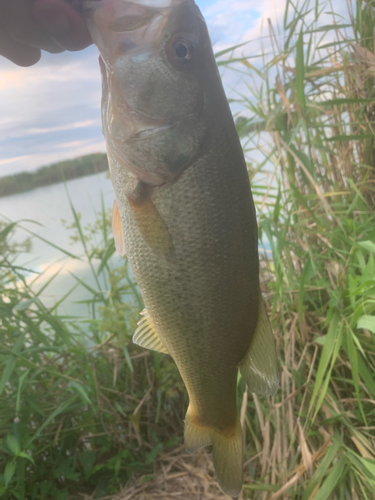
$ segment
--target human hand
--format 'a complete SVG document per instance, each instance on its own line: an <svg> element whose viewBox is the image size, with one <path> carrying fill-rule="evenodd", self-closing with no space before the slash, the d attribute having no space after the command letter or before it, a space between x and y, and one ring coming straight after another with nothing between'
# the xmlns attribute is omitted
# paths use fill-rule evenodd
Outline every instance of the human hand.
<svg viewBox="0 0 375 500"><path fill-rule="evenodd" d="M73 7L78 0L0 0L0 54L21 66L30 66L38 62L41 56L41 49L53 53L59 53L65 50L75 51L80 50L90 45L92 41L83 18L79 11Z"/></svg>

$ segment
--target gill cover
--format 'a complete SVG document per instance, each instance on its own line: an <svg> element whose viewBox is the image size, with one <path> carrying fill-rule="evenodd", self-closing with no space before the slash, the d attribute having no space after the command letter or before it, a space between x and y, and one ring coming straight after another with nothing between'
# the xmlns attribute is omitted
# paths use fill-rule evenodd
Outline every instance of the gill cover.
<svg viewBox="0 0 375 500"><path fill-rule="evenodd" d="M121 165L143 182L152 185L160 185L166 182L173 182L197 157L205 137L207 126L204 117L205 101L202 77L205 67L205 52L201 47L210 43L206 27L198 8L192 0L162 0L134 2L115 0L85 1L89 29L101 54L101 68L103 83L102 117L104 134L108 149Z"/></svg>

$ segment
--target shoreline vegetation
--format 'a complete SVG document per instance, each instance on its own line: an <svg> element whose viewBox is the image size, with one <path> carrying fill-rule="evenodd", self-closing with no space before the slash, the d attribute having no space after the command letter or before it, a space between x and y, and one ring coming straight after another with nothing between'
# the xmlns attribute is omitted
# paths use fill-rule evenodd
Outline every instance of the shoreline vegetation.
<svg viewBox="0 0 375 500"><path fill-rule="evenodd" d="M27 172L26 171L4 177L0 177L0 197L4 197L23 192L29 191L37 188L62 182L68 180L103 172L108 170L108 163L106 153L96 153L69 160L65 160L60 162L39 168L35 171Z"/></svg>
<svg viewBox="0 0 375 500"><path fill-rule="evenodd" d="M280 389L272 399L249 394L242 377L238 379L239 410L246 444L242 500L375 500L375 37L375 2L357 0L355 11L348 1L348 13L329 13L330 2L286 0L285 17L275 29L269 20L269 37L262 37L264 54L239 58L237 53L218 53L220 65L237 72L249 91L237 95L242 117L237 123L255 193L260 241L269 241L270 249L260 255L261 285L277 344L282 371ZM188 457L182 443L183 423L189 398L171 356L143 349L131 341L144 306L126 258L120 259L115 253L110 214L102 203L96 222L85 227L72 203L73 237L83 244L78 254L59 248L67 262L90 269L93 285L71 272L77 281L71 289L63 289L54 306L46 307L40 291L52 291L49 287L64 265L47 266L38 274L14 265L19 254L28 262L30 257L23 248L14 249L11 238L16 222L0 229L0 498L7 500L51 500L102 499L125 500L226 499L215 483L212 464L204 451ZM79 287L90 292L83 317L62 315L61 304Z"/></svg>

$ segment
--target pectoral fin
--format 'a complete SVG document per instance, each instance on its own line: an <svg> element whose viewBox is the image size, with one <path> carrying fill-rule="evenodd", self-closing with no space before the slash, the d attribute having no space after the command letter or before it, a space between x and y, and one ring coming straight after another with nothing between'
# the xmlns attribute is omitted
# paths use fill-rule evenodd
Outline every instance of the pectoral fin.
<svg viewBox="0 0 375 500"><path fill-rule="evenodd" d="M135 190L128 195L128 200L138 228L147 245L154 251L165 256L169 256L173 248L173 246L170 235L164 221L158 211L150 197L144 184L139 182Z"/></svg>
<svg viewBox="0 0 375 500"><path fill-rule="evenodd" d="M148 349L164 353L168 353L155 329L154 325L146 309L140 314L144 317L138 322L138 326L132 339L134 343Z"/></svg>
<svg viewBox="0 0 375 500"><path fill-rule="evenodd" d="M112 212L112 232L114 237L115 245L117 251L121 256L125 256L125 248L123 232L120 215L118 207L116 200L114 202Z"/></svg>
<svg viewBox="0 0 375 500"><path fill-rule="evenodd" d="M275 395L279 387L280 375L275 343L273 336L271 326L262 299L260 298L257 327L252 337L250 346L243 360L239 366L240 372L248 386L250 391L262 395L271 396Z"/></svg>

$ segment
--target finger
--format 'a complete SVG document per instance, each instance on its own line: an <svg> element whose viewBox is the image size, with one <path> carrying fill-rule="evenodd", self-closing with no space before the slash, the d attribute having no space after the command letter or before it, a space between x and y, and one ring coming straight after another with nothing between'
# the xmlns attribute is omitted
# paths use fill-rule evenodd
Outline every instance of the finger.
<svg viewBox="0 0 375 500"><path fill-rule="evenodd" d="M81 14L64 0L35 0L33 7L33 17L37 23L41 25L46 32L63 48L72 51L80 50L86 47L92 43L91 38L83 18Z"/></svg>
<svg viewBox="0 0 375 500"><path fill-rule="evenodd" d="M0 33L0 54L10 60L16 64L20 66L26 67L31 66L37 63L42 55L40 50L23 44L12 39L8 34L4 33Z"/></svg>
<svg viewBox="0 0 375 500"><path fill-rule="evenodd" d="M3 30L5 30L11 38L20 43L28 46L46 50L53 53L62 52L61 47L46 33L33 21L31 13L32 11L32 1L28 0L12 0L8 4L5 10L4 19L2 19Z"/></svg>

